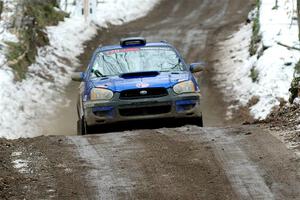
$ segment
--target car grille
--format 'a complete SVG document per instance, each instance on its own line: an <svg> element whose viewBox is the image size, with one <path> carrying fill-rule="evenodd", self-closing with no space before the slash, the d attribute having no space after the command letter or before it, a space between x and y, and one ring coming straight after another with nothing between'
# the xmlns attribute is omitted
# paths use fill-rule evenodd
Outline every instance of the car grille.
<svg viewBox="0 0 300 200"><path fill-rule="evenodd" d="M127 108L119 109L119 112L121 116L140 116L151 115L162 114L167 113L171 111L171 105L165 105L163 106L146 107L136 108Z"/></svg>
<svg viewBox="0 0 300 200"><path fill-rule="evenodd" d="M168 95L168 93L167 89L163 88L145 88L143 89L139 89L125 90L120 93L120 99L133 99L150 98L154 98L166 96Z"/></svg>

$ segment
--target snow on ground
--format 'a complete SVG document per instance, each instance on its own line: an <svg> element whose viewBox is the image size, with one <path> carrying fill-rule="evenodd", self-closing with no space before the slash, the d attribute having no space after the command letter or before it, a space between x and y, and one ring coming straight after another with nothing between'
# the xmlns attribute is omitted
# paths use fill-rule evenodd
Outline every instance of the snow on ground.
<svg viewBox="0 0 300 200"><path fill-rule="evenodd" d="M6 65L5 52L5 47L0 50L0 98L0 137L11 138L40 136L41 131L37 123L43 118L53 115L53 110L58 104L67 106L68 102L64 99L60 98L61 94L70 81L70 76L78 64L77 56L83 53L83 43L93 37L97 32L97 28L107 26L107 24L113 24L118 25L145 16L160 0L112 0L92 1L93 14L89 19L89 23L85 22L83 17L80 13L82 8L81 1L67 0L61 0L60 7L64 10L70 12L70 18L67 18L57 26L47 28L48 36L50 40L50 45L39 49L36 63L30 66L26 79L21 82L14 82L14 76L10 68ZM12 23L13 18L18 0L6 0L4 3L5 9L1 16L0 27L0 44L4 45L4 41L17 41L17 38L11 33L8 25ZM70 61L66 63L66 58Z"/></svg>
<svg viewBox="0 0 300 200"><path fill-rule="evenodd" d="M260 33L262 37L262 42L259 47L257 55L251 57L248 50L252 33L252 24L242 25L237 33L233 34L229 39L221 43L219 52L216 56L218 66L223 66L216 69L217 73L215 79L219 84L228 102L236 102L230 108L234 110L241 106L245 106L250 105L250 113L257 119L265 119L274 107L278 106L281 100L288 101L290 85L294 75L294 70L295 64L300 60L300 51L289 49L277 43L281 43L290 46L299 46L298 37L298 28L296 14L296 0L286 0L278 1L278 8L274 10L275 1L271 0L261 0L260 15ZM253 81L251 77L251 69L258 72L257 80ZM228 110L228 117L230 117L232 110Z"/></svg>

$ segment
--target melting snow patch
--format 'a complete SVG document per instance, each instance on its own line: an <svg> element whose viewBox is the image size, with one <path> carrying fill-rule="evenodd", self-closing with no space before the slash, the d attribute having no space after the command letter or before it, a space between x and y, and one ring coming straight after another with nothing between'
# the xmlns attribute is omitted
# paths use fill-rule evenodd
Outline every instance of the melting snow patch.
<svg viewBox="0 0 300 200"><path fill-rule="evenodd" d="M13 157L17 157L22 155L22 152L14 152L10 155Z"/></svg>
<svg viewBox="0 0 300 200"><path fill-rule="evenodd" d="M239 106L237 105L230 105L227 110L226 115L226 120L228 120L232 119L233 115L233 113L237 111L239 108Z"/></svg>
<svg viewBox="0 0 300 200"><path fill-rule="evenodd" d="M290 85L294 74L294 68L300 57L300 52L296 50L290 49L283 46L281 44L292 46L299 46L298 37L298 31L297 20L295 20L296 12L296 0L278 1L278 9L274 9L274 1L266 0L262 0L260 11L260 23L262 39L262 43L256 55L251 57L248 50L252 33L252 24L245 25L241 26L239 31L231 36L229 39L221 43L221 48L216 55L216 59L221 60L217 65L222 67L216 69L217 74L215 79L224 93L226 99L230 102L236 101L239 106L250 106L250 113L257 119L265 119L270 113L274 107L279 106L281 100L288 101ZM253 104L250 103L254 96L259 100ZM227 116L230 117L230 111Z"/></svg>
<svg viewBox="0 0 300 200"><path fill-rule="evenodd" d="M21 159L20 157L22 154L22 152L18 151L16 152L12 152L11 154L13 167L16 169L21 173L29 173L29 170L28 165L29 161L27 160Z"/></svg>
<svg viewBox="0 0 300 200"><path fill-rule="evenodd" d="M15 169L19 169L17 170L21 173L28 173L29 171L28 166L28 162L27 160L19 159L15 159L17 160L13 160L12 162L14 166Z"/></svg>

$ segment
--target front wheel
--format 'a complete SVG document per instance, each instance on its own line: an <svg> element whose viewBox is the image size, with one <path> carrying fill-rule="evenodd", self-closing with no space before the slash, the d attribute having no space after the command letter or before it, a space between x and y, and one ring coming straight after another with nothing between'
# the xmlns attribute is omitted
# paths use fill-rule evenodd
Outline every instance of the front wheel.
<svg viewBox="0 0 300 200"><path fill-rule="evenodd" d="M192 124L200 127L203 127L203 120L202 116L200 117L196 117L191 119Z"/></svg>

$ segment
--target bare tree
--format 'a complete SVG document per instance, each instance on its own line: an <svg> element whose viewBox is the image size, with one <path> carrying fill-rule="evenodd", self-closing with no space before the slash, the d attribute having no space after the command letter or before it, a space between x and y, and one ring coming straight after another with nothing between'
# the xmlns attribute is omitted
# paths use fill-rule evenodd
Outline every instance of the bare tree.
<svg viewBox="0 0 300 200"><path fill-rule="evenodd" d="M3 11L3 6L4 4L2 0L0 2L0 18L1 20L1 15Z"/></svg>
<svg viewBox="0 0 300 200"><path fill-rule="evenodd" d="M274 5L273 9L278 9L278 0L275 1L275 7Z"/></svg>
<svg viewBox="0 0 300 200"><path fill-rule="evenodd" d="M298 29L299 31L298 35L299 40L300 42L300 0L297 0L297 11L298 25Z"/></svg>

